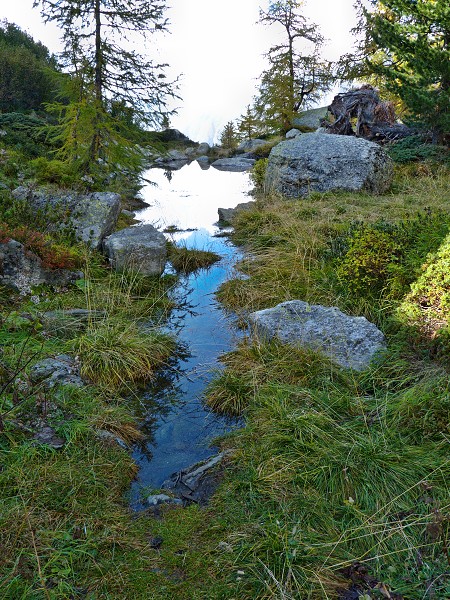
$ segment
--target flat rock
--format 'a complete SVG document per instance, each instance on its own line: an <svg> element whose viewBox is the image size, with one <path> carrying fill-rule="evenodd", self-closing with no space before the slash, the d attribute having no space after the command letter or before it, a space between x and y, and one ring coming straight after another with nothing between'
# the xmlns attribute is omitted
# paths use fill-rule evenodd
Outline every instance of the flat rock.
<svg viewBox="0 0 450 600"><path fill-rule="evenodd" d="M334 190L355 191L365 191L377 194L385 193L389 188L393 178L393 164L381 146L367 140L350 136L308 133L280 143L271 150L268 161L265 179L265 189L290 197L307 196L311 191L325 192Z"/></svg>
<svg viewBox="0 0 450 600"><path fill-rule="evenodd" d="M137 272L142 275L147 276L151 276L160 275L164 270L167 258L167 250L166 237L152 225L148 224L140 226L127 228L114 233L104 240L104 248L105 252L109 258L113 267L117 271L128 271Z"/></svg>
<svg viewBox="0 0 450 600"><path fill-rule="evenodd" d="M52 388L58 385L71 385L77 387L82 387L86 385L79 375L79 366L75 359L68 355L63 354L52 358L47 358L40 361L31 368L29 374L30 380L34 383L43 383L48 388Z"/></svg>
<svg viewBox="0 0 450 600"><path fill-rule="evenodd" d="M211 166L219 170L241 172L246 171L252 168L256 161L253 159L237 157L231 157L229 158L220 158L213 162Z"/></svg>
<svg viewBox="0 0 450 600"><path fill-rule="evenodd" d="M311 305L306 302L298 300L292 300L278 305L273 308L253 312L248 316L251 329L256 335L269 340L275 338L283 343L296 347L318 350L342 367L361 371L368 368L376 353L385 348L384 334L373 324L363 317L348 316L336 307L326 307L319 305Z"/></svg>

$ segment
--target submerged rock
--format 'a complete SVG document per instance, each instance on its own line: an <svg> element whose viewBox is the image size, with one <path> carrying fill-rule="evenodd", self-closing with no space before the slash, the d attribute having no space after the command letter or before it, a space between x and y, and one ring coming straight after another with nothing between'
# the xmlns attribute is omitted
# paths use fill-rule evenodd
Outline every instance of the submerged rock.
<svg viewBox="0 0 450 600"><path fill-rule="evenodd" d="M162 488L169 490L187 504L192 503L197 503L201 505L205 505L216 490L220 478L221 468L224 458L231 453L225 451L206 460L200 462L188 468L175 473L167 480L163 483Z"/></svg>
<svg viewBox="0 0 450 600"><path fill-rule="evenodd" d="M167 245L165 236L150 224L140 226L127 228L116 232L104 240L104 249L111 262L113 268L117 271L133 271L145 276L150 276L159 275L163 272L167 258Z"/></svg>
<svg viewBox="0 0 450 600"><path fill-rule="evenodd" d="M265 189L290 197L306 196L313 191L324 192L334 190L357 191L365 191L377 194L386 192L391 184L393 176L393 166L391 160L380 146L373 142L350 136L308 133L280 143L271 150L268 161L265 179Z"/></svg>
<svg viewBox="0 0 450 600"><path fill-rule="evenodd" d="M273 308L253 312L249 316L250 326L255 334L269 340L275 338L283 343L297 347L318 350L342 367L361 371L367 369L376 353L385 348L383 333L373 324L363 317L348 316L336 307L326 307L319 305L311 305L306 302L298 300L293 300L279 304Z"/></svg>

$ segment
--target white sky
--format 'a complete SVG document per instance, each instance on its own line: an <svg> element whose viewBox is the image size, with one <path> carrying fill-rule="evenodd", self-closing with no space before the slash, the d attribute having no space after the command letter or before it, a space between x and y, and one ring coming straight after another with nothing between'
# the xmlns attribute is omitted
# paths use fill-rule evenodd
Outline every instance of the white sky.
<svg viewBox="0 0 450 600"><path fill-rule="evenodd" d="M170 19L169 34L158 39L160 58L171 65L171 73L182 74L180 93L182 98L177 115L172 118L171 124L196 141L211 141L223 127L227 121L234 120L244 113L256 92L257 79L264 67L263 55L275 41L277 33L276 28L257 25L259 7L266 8L269 0L168 0L169 9L167 15ZM309 0L305 5L304 13L313 21L319 24L323 35L329 42L323 53L329 59L336 59L342 54L350 51L353 43L350 33L356 19L352 0ZM33 9L33 0L0 0L0 17L16 24L49 47L53 53L59 50L59 32L53 24L44 25L41 19L39 9Z"/></svg>

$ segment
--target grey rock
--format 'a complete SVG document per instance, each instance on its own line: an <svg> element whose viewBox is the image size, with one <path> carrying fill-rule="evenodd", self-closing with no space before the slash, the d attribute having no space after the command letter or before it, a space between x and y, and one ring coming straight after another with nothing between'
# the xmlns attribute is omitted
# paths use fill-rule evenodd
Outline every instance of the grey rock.
<svg viewBox="0 0 450 600"><path fill-rule="evenodd" d="M209 144L205 142L201 142L203 143L200 143L197 149L197 154L200 155L207 155L211 150L211 148Z"/></svg>
<svg viewBox="0 0 450 600"><path fill-rule="evenodd" d="M131 271L140 273L141 275L148 276L160 275L163 271L165 267L167 256L166 240L165 236L154 227L149 224L141 226L126 228L111 235L104 240L104 249L112 264L113 268L117 271Z"/></svg>
<svg viewBox="0 0 450 600"><path fill-rule="evenodd" d="M96 436L110 445L117 445L124 449L129 449L127 445L122 438L115 434L107 430L96 430Z"/></svg>
<svg viewBox="0 0 450 600"><path fill-rule="evenodd" d="M126 216L134 219L136 216L135 212L129 211L131 210L122 209L120 213Z"/></svg>
<svg viewBox="0 0 450 600"><path fill-rule="evenodd" d="M57 435L53 428L47 425L43 425L38 432L36 432L33 438L38 444L44 444L53 448L54 449L61 449L65 444L65 440Z"/></svg>
<svg viewBox="0 0 450 600"><path fill-rule="evenodd" d="M304 127L313 130L317 129L320 125L321 119L327 118L328 110L328 106L323 107L315 108L301 112L298 116L293 119L292 123L294 127Z"/></svg>
<svg viewBox="0 0 450 600"><path fill-rule="evenodd" d="M312 191L324 192L333 190L364 191L379 194L388 190L393 178L393 165L391 160L380 146L364 139L347 136L309 133L278 144L271 151L268 161L265 180L265 190L274 191L290 197L306 196Z"/></svg>
<svg viewBox="0 0 450 600"><path fill-rule="evenodd" d="M33 190L25 186L20 186L11 193L15 198L21 200L27 200L30 204L38 209L43 208L47 205L64 208L71 216L71 222L78 239L85 242L93 248L98 249L101 245L102 239L114 230L120 211L120 195L112 192L98 192L87 194L81 194L62 191L61 192L53 191L42 188Z"/></svg>
<svg viewBox="0 0 450 600"><path fill-rule="evenodd" d="M238 212L251 209L254 206L254 202L250 201L250 202L238 204L235 208L218 208L219 223L223 225L230 225Z"/></svg>
<svg viewBox="0 0 450 600"><path fill-rule="evenodd" d="M361 371L367 369L376 353L385 348L384 336L378 328L363 317L355 317L347 315L335 307L326 307L319 305L311 305L299 299L282 303L273 308L257 311L250 314L249 319L250 326L255 335L269 340L275 338L283 343L296 347L318 350L342 367Z"/></svg>
<svg viewBox="0 0 450 600"><path fill-rule="evenodd" d="M213 162L211 166L219 170L241 172L246 171L252 168L256 161L252 159L237 157L231 157L229 158L220 158Z"/></svg>
<svg viewBox="0 0 450 600"><path fill-rule="evenodd" d="M31 368L29 374L30 380L34 383L43 383L48 388L53 388L58 385L71 385L77 387L82 387L86 385L79 375L79 366L75 359L67 355L59 355L53 358L47 358L40 361Z"/></svg>
<svg viewBox="0 0 450 600"><path fill-rule="evenodd" d="M147 497L147 502L150 506L155 507L163 504L174 505L182 505L183 503L181 499L163 494L154 494L156 495L151 495Z"/></svg>
<svg viewBox="0 0 450 600"><path fill-rule="evenodd" d="M206 155L202 155L196 158L197 162L202 163L209 163L209 157Z"/></svg>
<svg viewBox="0 0 450 600"><path fill-rule="evenodd" d="M258 139L251 139L249 140L245 140L239 144L238 149L237 147L237 152L240 153L252 152L259 147L267 145L267 141L266 140Z"/></svg>
<svg viewBox="0 0 450 600"><path fill-rule="evenodd" d="M185 502L194 502L204 506L217 488L219 477L219 471L225 457L229 455L231 451L224 451L205 460L195 464L174 474L162 484L162 489L168 490L177 495Z"/></svg>
<svg viewBox="0 0 450 600"><path fill-rule="evenodd" d="M303 134L302 133L302 132L297 129L293 128L286 133L286 139L291 139L296 137Z"/></svg>
<svg viewBox="0 0 450 600"><path fill-rule="evenodd" d="M80 278L83 274L63 269L51 270L44 267L40 258L31 252L25 249L21 243L14 240L9 240L8 242L0 243L0 284L6 287L13 288L23 295L30 294L34 286L45 284L57 286L65 286Z"/></svg>

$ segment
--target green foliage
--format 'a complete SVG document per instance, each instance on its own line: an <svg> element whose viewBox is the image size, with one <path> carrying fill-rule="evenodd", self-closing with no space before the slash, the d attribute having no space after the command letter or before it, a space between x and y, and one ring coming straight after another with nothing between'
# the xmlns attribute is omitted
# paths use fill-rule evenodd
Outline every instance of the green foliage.
<svg viewBox="0 0 450 600"><path fill-rule="evenodd" d="M32 115L27 115L20 113L5 113L0 115L0 129L6 131L6 135L2 136L2 143L28 158L33 158L48 154L52 147L48 141L44 130L47 124L45 120Z"/></svg>
<svg viewBox="0 0 450 600"><path fill-rule="evenodd" d="M241 116L238 121L238 132L242 135L244 139L249 140L257 137L257 132L262 128L262 124L256 115L255 111L248 104L246 111L246 113Z"/></svg>
<svg viewBox="0 0 450 600"><path fill-rule="evenodd" d="M331 87L332 77L332 64L320 58L320 49L324 41L316 25L308 22L301 12L302 3L295 0L270 1L267 11L260 10L260 22L283 27L284 38L281 43L269 49L266 55L269 61L269 67L261 74L259 91L255 104L255 110L258 117L271 132L288 131L292 126L293 119L301 107L318 99L320 95ZM308 50L302 48L300 42L307 46Z"/></svg>
<svg viewBox="0 0 450 600"><path fill-rule="evenodd" d="M354 295L374 295L379 293L385 285L388 276L399 256L400 248L391 234L375 229L367 228L353 235L349 249L337 270L337 275Z"/></svg>
<svg viewBox="0 0 450 600"><path fill-rule="evenodd" d="M39 42L35 42L31 36L13 24L4 22L0 27L0 53L2 57L0 64L0 111L9 112L37 110L42 110L44 103L50 101L55 94L56 82L54 75L56 71L56 62L44 45Z"/></svg>
<svg viewBox="0 0 450 600"><path fill-rule="evenodd" d="M30 173L36 180L40 184L55 184L62 188L67 187L75 187L79 180L79 174L76 163L70 163L55 159L51 160L44 157L39 157L29 162L28 168Z"/></svg>
<svg viewBox="0 0 450 600"><path fill-rule="evenodd" d="M258 160L257 160L252 169L250 175L250 177L257 190L263 191L264 187L265 176L268 162L268 158L263 158Z"/></svg>
<svg viewBox="0 0 450 600"><path fill-rule="evenodd" d="M187 274L202 268L207 268L221 259L220 255L210 251L186 248L186 246L169 243L168 246L168 258L175 270L179 273Z"/></svg>
<svg viewBox="0 0 450 600"><path fill-rule="evenodd" d="M422 136L409 136L396 142L389 146L388 151L389 156L397 163L406 163L414 161L431 160L449 160L448 150L445 150L443 147L427 143Z"/></svg>
<svg viewBox="0 0 450 600"><path fill-rule="evenodd" d="M79 337L75 344L77 353L80 358L82 365L81 371L83 376L96 383L113 389L121 386L145 381L152 378L156 368L160 367L165 359L169 356L173 346L171 338L156 331L148 332L142 332L134 323L107 321L99 324L93 324L86 333Z"/></svg>
<svg viewBox="0 0 450 600"><path fill-rule="evenodd" d="M400 0L383 0L371 11L364 9L367 32L367 47L366 52L371 70L377 75L385 79L387 88L400 97L410 113L417 120L433 130L436 141L442 142L444 137L450 130L450 8L446 0L407 2ZM382 59L378 59L381 51Z"/></svg>
<svg viewBox="0 0 450 600"><path fill-rule="evenodd" d="M238 136L233 122L229 121L224 127L224 128L220 135L220 143L222 147L228 150L233 150L237 148L238 142Z"/></svg>

